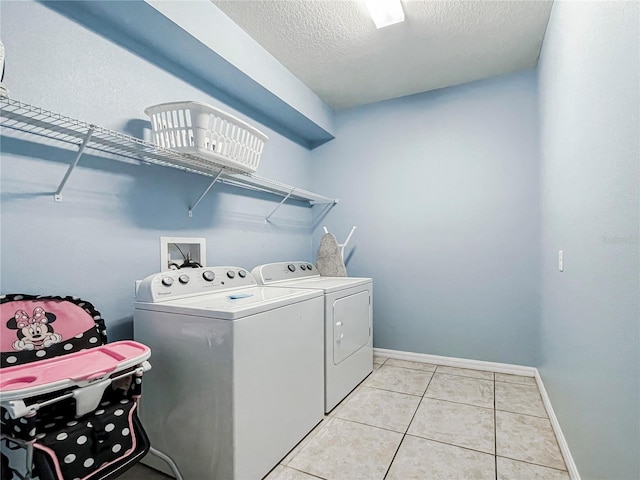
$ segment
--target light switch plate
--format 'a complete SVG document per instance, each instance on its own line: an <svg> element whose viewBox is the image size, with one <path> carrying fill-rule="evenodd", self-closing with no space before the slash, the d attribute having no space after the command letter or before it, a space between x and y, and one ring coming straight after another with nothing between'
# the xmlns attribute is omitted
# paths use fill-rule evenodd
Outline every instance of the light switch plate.
<svg viewBox="0 0 640 480"><path fill-rule="evenodd" d="M558 267L560 272L562 272L564 271L564 267L563 250L559 250L558 253Z"/></svg>

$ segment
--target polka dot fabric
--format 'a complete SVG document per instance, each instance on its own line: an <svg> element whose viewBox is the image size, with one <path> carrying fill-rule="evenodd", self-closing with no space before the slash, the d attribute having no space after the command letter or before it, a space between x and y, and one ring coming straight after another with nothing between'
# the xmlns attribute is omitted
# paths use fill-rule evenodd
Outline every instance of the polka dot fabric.
<svg viewBox="0 0 640 480"><path fill-rule="evenodd" d="M7 410L0 408L0 424L3 435L21 442L32 442L34 447L34 472L40 480L91 479L109 480L118 476L142 458L149 451L149 441L137 416L137 402L141 392L142 378L132 373L135 367L131 367L132 375L115 381L107 387L97 409L76 419L75 399L69 398L43 406L32 417L12 418ZM78 298L14 294L0 296L0 340L1 350L0 367L5 369L99 346L107 343L105 324L101 315L91 303ZM65 391L56 391L28 400L41 403L59 396Z"/></svg>
<svg viewBox="0 0 640 480"><path fill-rule="evenodd" d="M27 441L33 440L35 438L37 431L37 427L36 423L37 417L34 416L30 417L24 417L17 419L12 419L6 409L2 408L0 411L0 425L3 433Z"/></svg>
<svg viewBox="0 0 640 480"><path fill-rule="evenodd" d="M8 342L0 353L0 369L54 357L101 345L107 343L106 328L102 316L90 302L75 297L41 296L22 294L12 294L0 296L0 311L3 315L0 319L0 335L5 339L16 340L12 343ZM45 324L48 336L45 340L29 341L28 332L34 327L41 327ZM61 335L54 332L67 331L73 328L66 323L71 322L79 323L78 314L86 316L81 323L88 328L73 331L75 335ZM54 304L57 315L40 320L28 312L36 312L36 309L50 310ZM68 318L64 314L65 310L69 312Z"/></svg>
<svg viewBox="0 0 640 480"><path fill-rule="evenodd" d="M102 405L95 411L79 419L70 421L64 418L53 421L43 429L35 446L42 455L50 456L53 452L64 479L85 478L104 465L111 464L131 454L136 446L135 435L136 430L132 422L131 411L136 408L136 402L125 399L114 403Z"/></svg>

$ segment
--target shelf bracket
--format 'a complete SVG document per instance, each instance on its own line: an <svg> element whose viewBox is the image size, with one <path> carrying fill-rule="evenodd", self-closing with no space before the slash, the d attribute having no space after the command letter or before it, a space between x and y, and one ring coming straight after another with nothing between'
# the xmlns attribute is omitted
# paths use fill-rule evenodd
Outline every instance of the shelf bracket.
<svg viewBox="0 0 640 480"><path fill-rule="evenodd" d="M296 189L295 190L295 187L291 189L291 190L282 200L273 210L269 215L265 217L265 223L269 223L269 218L286 202Z"/></svg>
<svg viewBox="0 0 640 480"><path fill-rule="evenodd" d="M74 160L68 168L58 188L54 194L54 202L62 202L62 195L61 193L72 172L78 163L85 149L93 134L95 126L91 125L78 151Z"/></svg>
<svg viewBox="0 0 640 480"><path fill-rule="evenodd" d="M213 186L216 183L223 172L223 170L220 170L210 184L193 205L189 207L188 215L190 218L194 215L193 214L192 212L206 195Z"/></svg>
<svg viewBox="0 0 640 480"><path fill-rule="evenodd" d="M326 205L324 204L330 204L332 207L339 203L339 199L333 199L333 200L326 202L328 201L320 201L314 200L309 202L312 206L320 204Z"/></svg>

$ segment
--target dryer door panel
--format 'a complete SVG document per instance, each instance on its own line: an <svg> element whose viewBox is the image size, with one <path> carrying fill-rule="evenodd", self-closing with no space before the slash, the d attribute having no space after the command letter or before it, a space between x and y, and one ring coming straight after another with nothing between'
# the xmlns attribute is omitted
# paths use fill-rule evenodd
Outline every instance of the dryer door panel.
<svg viewBox="0 0 640 480"><path fill-rule="evenodd" d="M370 330L370 298L368 290L334 300L333 309L333 363L337 365L369 342Z"/></svg>

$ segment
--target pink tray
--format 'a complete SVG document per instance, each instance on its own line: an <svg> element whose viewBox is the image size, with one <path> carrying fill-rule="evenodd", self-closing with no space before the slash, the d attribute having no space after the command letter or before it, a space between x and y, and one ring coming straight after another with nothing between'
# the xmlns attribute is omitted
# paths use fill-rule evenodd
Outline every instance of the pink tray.
<svg viewBox="0 0 640 480"><path fill-rule="evenodd" d="M21 365L4 368L0 372L0 400L5 401L46 393L68 386L83 385L102 378L111 374L139 364L150 357L151 351L147 346L134 341L119 341L105 345L62 356Z"/></svg>

